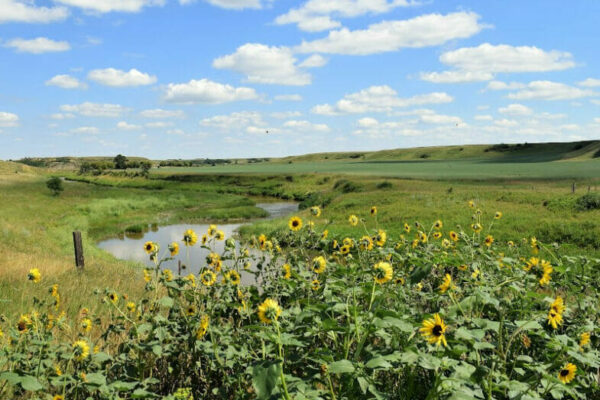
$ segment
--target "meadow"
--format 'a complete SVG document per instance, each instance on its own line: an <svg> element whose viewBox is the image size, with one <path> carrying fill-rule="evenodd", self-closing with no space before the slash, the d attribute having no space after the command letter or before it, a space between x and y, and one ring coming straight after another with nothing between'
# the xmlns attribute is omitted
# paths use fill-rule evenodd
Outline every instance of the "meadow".
<svg viewBox="0 0 600 400"><path fill-rule="evenodd" d="M598 336L600 229L599 161L591 158L530 163L486 160L369 160L370 155L347 154L348 159L332 160L325 154L312 160L286 159L269 162L209 167L153 169L148 179L118 170L97 175L35 168L13 163L0 163L0 235L0 315L0 398L37 399L106 399L155 398L178 399L343 399L367 398L456 399L519 399L600 398ZM183 232L177 243L147 243L146 251L157 267L145 269L136 263L121 261L94 247L97 240L117 235L136 225L211 222L218 225L209 232ZM266 199L299 201L301 210L294 216L244 225L238 238L219 237L218 222L261 218L265 212L253 205ZM199 276L177 276L162 270L171 263L171 254L199 245L208 249L223 239L225 250L208 258ZM73 264L71 231L83 231L87 268L77 272ZM52 174L66 177L64 193L54 198L44 185ZM251 262L260 266L253 272L261 286L239 286L239 275Z"/></svg>

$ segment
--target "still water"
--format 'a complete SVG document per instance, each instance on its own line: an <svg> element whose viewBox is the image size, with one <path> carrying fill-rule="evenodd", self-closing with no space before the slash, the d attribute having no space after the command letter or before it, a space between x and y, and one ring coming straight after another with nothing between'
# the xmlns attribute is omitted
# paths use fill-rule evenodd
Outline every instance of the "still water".
<svg viewBox="0 0 600 400"><path fill-rule="evenodd" d="M117 258L124 260L138 261L150 266L155 266L143 248L145 242L151 241L159 244L161 248L160 255L161 257L168 253L167 246L172 242L178 242L180 246L180 252L173 260L163 264L163 268L170 269L177 274L179 260L184 265L188 265L188 256L186 250L189 250L189 266L182 272L182 276L191 273L197 274L202 267L206 265L206 258L209 253L206 249L202 249L197 245L186 249L183 243L183 233L188 229L192 229L197 233L199 241L201 237L208 230L209 224L178 224L158 227L149 227L147 232L135 235L128 235L124 237L106 240L98 243L98 247L112 254ZM255 205L269 213L268 219L285 216L298 211L298 204L289 202L279 202L275 203L259 203ZM227 238L233 236L238 228L244 224L217 224L218 228L224 232ZM224 241L213 242L212 250L220 255L224 249ZM250 277L242 275L242 282L247 283Z"/></svg>

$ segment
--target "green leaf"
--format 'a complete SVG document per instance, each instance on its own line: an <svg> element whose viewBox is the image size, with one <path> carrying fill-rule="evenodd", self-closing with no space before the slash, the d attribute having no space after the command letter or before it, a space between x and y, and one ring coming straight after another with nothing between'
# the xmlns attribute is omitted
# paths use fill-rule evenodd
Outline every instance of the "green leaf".
<svg viewBox="0 0 600 400"><path fill-rule="evenodd" d="M102 374L98 373L90 373L86 375L86 383L90 385L99 386L105 385L106 383L106 379Z"/></svg>
<svg viewBox="0 0 600 400"><path fill-rule="evenodd" d="M328 371L331 373L350 373L354 372L354 367L351 361L347 360L339 360L341 361L336 361L329 364L328 367Z"/></svg>
<svg viewBox="0 0 600 400"><path fill-rule="evenodd" d="M20 378L20 383L23 389L29 391L37 391L43 389L43 387L35 377L31 376L24 376Z"/></svg>
<svg viewBox="0 0 600 400"><path fill-rule="evenodd" d="M13 372L11 372L5 371L7 372L0 373L0 380L6 380L9 384L14 385L18 384L21 380L21 376Z"/></svg>
<svg viewBox="0 0 600 400"><path fill-rule="evenodd" d="M379 368L393 368L392 364L387 361L382 357L375 357L366 363L365 366L368 368L374 368L372 369Z"/></svg>
<svg viewBox="0 0 600 400"><path fill-rule="evenodd" d="M167 308L171 308L174 304L174 299L168 296L164 296L157 302L162 306Z"/></svg>
<svg viewBox="0 0 600 400"><path fill-rule="evenodd" d="M252 382L257 395L257 399L261 400L270 398L275 390L281 372L281 364L277 361L266 361L256 365L252 369Z"/></svg>

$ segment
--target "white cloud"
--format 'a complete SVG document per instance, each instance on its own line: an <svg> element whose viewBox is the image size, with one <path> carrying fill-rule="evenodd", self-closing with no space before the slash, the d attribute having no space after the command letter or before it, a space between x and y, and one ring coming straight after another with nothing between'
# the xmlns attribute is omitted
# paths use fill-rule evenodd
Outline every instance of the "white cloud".
<svg viewBox="0 0 600 400"><path fill-rule="evenodd" d="M296 59L289 48L283 47L269 46L257 43L248 43L239 47L235 53L218 58L213 61L213 67L220 69L229 69L245 75L247 82L269 84L294 85L307 85L311 83L311 76L296 65Z"/></svg>
<svg viewBox="0 0 600 400"><path fill-rule="evenodd" d="M47 23L61 21L67 18L69 14L68 9L64 7L36 7L33 1L5 0L0 0L0 24L9 22L32 23Z"/></svg>
<svg viewBox="0 0 600 400"><path fill-rule="evenodd" d="M478 23L479 15L471 12L458 12L445 15L437 14L424 15L407 20L384 21L379 23L370 25L367 29L351 31L346 28L329 32L327 37L308 42L305 41L295 49L301 53L320 53L364 55L395 51L404 48L419 48L440 45L454 39L465 38L472 36L482 30L484 26Z"/></svg>
<svg viewBox="0 0 600 400"><path fill-rule="evenodd" d="M187 83L176 84L172 83L167 86L165 94L165 101L173 103L190 104L198 103L211 104L219 104L236 101L253 100L257 99L258 95L254 89L246 87L235 87L226 84L222 84L205 79L199 80L192 80Z"/></svg>
<svg viewBox="0 0 600 400"><path fill-rule="evenodd" d="M289 120L284 123L283 126L285 128L291 129L295 131L310 132L308 131L317 132L329 132L330 128L325 124L316 124L309 121L303 120Z"/></svg>
<svg viewBox="0 0 600 400"><path fill-rule="evenodd" d="M140 112L140 116L147 118L155 118L159 119L172 118L181 118L185 116L184 112L180 110L174 110L152 109L147 109L149 110L144 110Z"/></svg>
<svg viewBox="0 0 600 400"><path fill-rule="evenodd" d="M173 123L171 122L157 121L158 122L153 122L147 123L144 125L146 128L155 129L161 129L173 126Z"/></svg>
<svg viewBox="0 0 600 400"><path fill-rule="evenodd" d="M487 81L493 78L493 74L488 72L476 71L465 71L457 70L455 71L431 72L420 74L420 79L426 81L437 83L461 83Z"/></svg>
<svg viewBox="0 0 600 400"><path fill-rule="evenodd" d="M291 9L285 14L281 15L276 18L275 23L279 25L292 24L297 24L298 28L304 31L313 32L327 30L340 27L341 23L332 19L331 17L346 18L355 17L367 14L379 14L388 12L397 7L410 6L417 2L402 0L393 0L389 2L386 0L310 0L297 8Z"/></svg>
<svg viewBox="0 0 600 400"><path fill-rule="evenodd" d="M94 135L99 133L99 129L97 127L89 126L81 126L83 127L76 128L71 131L72 133L81 134L90 134Z"/></svg>
<svg viewBox="0 0 600 400"><path fill-rule="evenodd" d="M511 104L509 105L498 109L499 113L507 115L516 116L523 116L532 115L534 111L530 108L521 104Z"/></svg>
<svg viewBox="0 0 600 400"><path fill-rule="evenodd" d="M280 101L292 101L296 102L298 101L302 101L302 96L298 94L288 94L286 95L278 95L274 97L275 100Z"/></svg>
<svg viewBox="0 0 600 400"><path fill-rule="evenodd" d="M64 74L62 75L57 75L44 83L48 86L56 86L65 89L87 89L87 84L78 80L78 79L69 75Z"/></svg>
<svg viewBox="0 0 600 400"><path fill-rule="evenodd" d="M313 68L322 67L327 64L328 60L324 57L318 54L315 54L307 58L299 64L300 67L309 68Z"/></svg>
<svg viewBox="0 0 600 400"><path fill-rule="evenodd" d="M58 120L62 120L75 118L75 115L68 113L55 113L50 116L51 119Z"/></svg>
<svg viewBox="0 0 600 400"><path fill-rule="evenodd" d="M113 118L121 116L125 112L129 110L121 105L115 104L103 104L87 102L83 103L78 105L64 105L60 106L61 111L71 113L79 114L83 116L92 117L104 117Z"/></svg>
<svg viewBox="0 0 600 400"><path fill-rule="evenodd" d="M4 47L14 48L18 52L37 54L52 52L62 52L70 50L70 44L65 41L56 41L43 37L39 37L34 39L27 39L17 38L7 41L4 45Z"/></svg>
<svg viewBox="0 0 600 400"><path fill-rule="evenodd" d="M216 128L224 130L237 130L249 126L265 126L266 124L260 113L252 111L243 111L241 112L236 112L226 115L218 115L206 118L200 121L201 126Z"/></svg>
<svg viewBox="0 0 600 400"><path fill-rule="evenodd" d="M137 130L141 129L141 126L133 124L130 124L125 121L121 121L117 123L117 128L121 130L125 130L130 131Z"/></svg>
<svg viewBox="0 0 600 400"><path fill-rule="evenodd" d="M373 127L378 125L379 122L374 118L370 117L366 117L359 119L357 122L360 127L367 128Z"/></svg>
<svg viewBox="0 0 600 400"><path fill-rule="evenodd" d="M18 115L12 113L4 112L0 112L0 127L14 127L18 126L19 122L19 118Z"/></svg>
<svg viewBox="0 0 600 400"><path fill-rule="evenodd" d="M472 82L493 79L495 73L540 72L554 71L572 68L575 64L570 53L553 50L547 51L531 46L493 45L489 43L484 43L476 47L461 48L443 53L440 57L440 62L455 69L438 73L421 73L421 79L442 83Z"/></svg>
<svg viewBox="0 0 600 400"><path fill-rule="evenodd" d="M500 81L490 81L487 86L486 89L491 90L511 90L520 89L526 87L526 85L522 83L517 82L513 82L507 83Z"/></svg>
<svg viewBox="0 0 600 400"><path fill-rule="evenodd" d="M453 101L452 97L446 93L440 92L418 95L408 98L402 98L398 97L397 92L385 84L384 86L372 86L359 92L353 93L345 96L334 105L324 104L313 107L312 112L317 114L328 115L336 115L371 112L389 112L396 108L418 105L447 103Z"/></svg>
<svg viewBox="0 0 600 400"><path fill-rule="evenodd" d="M119 12L129 12L133 13L141 11L143 7L152 6L161 6L165 4L165 0L53 0L56 2L69 6L81 8L87 11L100 13Z"/></svg>
<svg viewBox="0 0 600 400"><path fill-rule="evenodd" d="M298 117L302 115L302 113L298 111L286 111L282 112L273 112L269 115L273 118L280 119L285 119Z"/></svg>
<svg viewBox="0 0 600 400"><path fill-rule="evenodd" d="M549 81L533 81L528 84L526 88L508 95L508 98L519 100L569 100L598 95L590 89L581 89L561 83Z"/></svg>
<svg viewBox="0 0 600 400"><path fill-rule="evenodd" d="M136 69L131 69L127 71L118 70L113 68L109 68L105 69L99 69L90 71L87 78L89 79L103 85L114 87L126 87L150 85L156 82L157 78L156 77L140 71Z"/></svg>
<svg viewBox="0 0 600 400"><path fill-rule="evenodd" d="M263 3L259 0L204 0L210 4L221 8L237 10L248 9L259 9L263 8ZM195 0L180 0L180 3L187 4L192 2ZM270 3L270 0L267 0L266 3Z"/></svg>
<svg viewBox="0 0 600 400"><path fill-rule="evenodd" d="M596 105L600 105L600 100L596 99L591 99L590 101L591 103Z"/></svg>
<svg viewBox="0 0 600 400"><path fill-rule="evenodd" d="M579 86L590 87L600 87L600 79L589 78L585 80L577 83Z"/></svg>
<svg viewBox="0 0 600 400"><path fill-rule="evenodd" d="M425 114L420 117L421 122L428 124L447 125L452 125L450 124L458 125L463 123L462 119L458 117L454 116L443 115L437 114Z"/></svg>
<svg viewBox="0 0 600 400"><path fill-rule="evenodd" d="M494 118L490 115L475 115L474 118L475 120L480 121L492 121L493 119Z"/></svg>
<svg viewBox="0 0 600 400"><path fill-rule="evenodd" d="M496 120L495 119L494 124L500 127L514 127L520 124L518 122L514 120L504 119L499 119L501 120Z"/></svg>

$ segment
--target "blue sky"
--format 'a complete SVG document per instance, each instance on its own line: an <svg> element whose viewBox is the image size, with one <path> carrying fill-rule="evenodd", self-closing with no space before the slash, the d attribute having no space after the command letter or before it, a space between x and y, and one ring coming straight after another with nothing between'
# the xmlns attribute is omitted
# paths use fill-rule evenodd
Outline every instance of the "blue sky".
<svg viewBox="0 0 600 400"><path fill-rule="evenodd" d="M28 156L140 155L156 159L281 156L321 151L363 150L453 144L565 141L600 138L600 32L597 19L600 14L600 2L581 1L493 0L485 1L423 0L315 0L303 1L259 0L0 0L0 158L13 159Z"/></svg>

